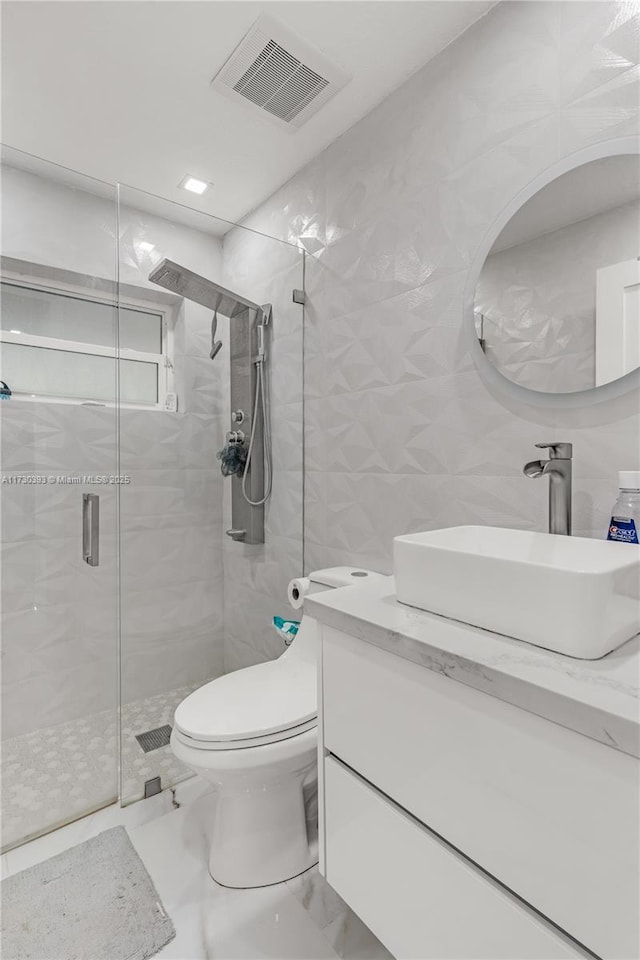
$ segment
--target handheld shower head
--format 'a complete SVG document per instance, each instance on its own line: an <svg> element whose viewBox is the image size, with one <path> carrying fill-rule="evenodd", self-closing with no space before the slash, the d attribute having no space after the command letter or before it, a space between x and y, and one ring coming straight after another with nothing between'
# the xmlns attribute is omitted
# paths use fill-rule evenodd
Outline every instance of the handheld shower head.
<svg viewBox="0 0 640 960"><path fill-rule="evenodd" d="M210 359L214 359L222 346L222 342L215 339L217 327L217 311L215 309L211 324L211 338Z"/></svg>

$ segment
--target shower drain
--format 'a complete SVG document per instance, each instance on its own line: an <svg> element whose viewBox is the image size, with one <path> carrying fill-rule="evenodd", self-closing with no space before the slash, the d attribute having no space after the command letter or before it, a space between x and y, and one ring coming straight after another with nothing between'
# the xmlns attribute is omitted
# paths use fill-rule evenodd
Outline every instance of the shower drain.
<svg viewBox="0 0 640 960"><path fill-rule="evenodd" d="M172 730L171 725L165 725L135 736L142 750L146 753L160 748L169 744Z"/></svg>

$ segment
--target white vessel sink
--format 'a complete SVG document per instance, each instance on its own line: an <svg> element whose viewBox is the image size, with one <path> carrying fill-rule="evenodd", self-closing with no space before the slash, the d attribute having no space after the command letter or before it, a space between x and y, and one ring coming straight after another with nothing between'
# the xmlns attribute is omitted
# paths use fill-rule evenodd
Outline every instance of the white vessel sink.
<svg viewBox="0 0 640 960"><path fill-rule="evenodd" d="M461 526L394 538L394 567L397 601L577 658L596 659L613 650L640 631L640 546L629 544L481 526Z"/></svg>

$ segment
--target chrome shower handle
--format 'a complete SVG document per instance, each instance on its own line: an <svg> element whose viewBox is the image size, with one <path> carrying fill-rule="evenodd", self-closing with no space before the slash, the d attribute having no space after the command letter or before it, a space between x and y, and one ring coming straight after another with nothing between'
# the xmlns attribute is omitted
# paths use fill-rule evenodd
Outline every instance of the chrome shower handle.
<svg viewBox="0 0 640 960"><path fill-rule="evenodd" d="M83 559L89 566L99 566L99 495L84 493L82 501L82 516L83 542L82 547Z"/></svg>

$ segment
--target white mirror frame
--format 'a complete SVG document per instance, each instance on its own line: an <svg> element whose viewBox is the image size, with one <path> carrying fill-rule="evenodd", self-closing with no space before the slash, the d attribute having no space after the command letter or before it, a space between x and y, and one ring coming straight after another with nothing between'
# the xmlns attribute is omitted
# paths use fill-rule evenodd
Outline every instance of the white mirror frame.
<svg viewBox="0 0 640 960"><path fill-rule="evenodd" d="M551 407L576 408L611 400L640 388L640 368L632 371L617 380L581 391L562 393L547 393L519 385L505 376L491 363L482 350L477 336L474 317L475 292L482 269L489 253L501 232L519 209L538 192L560 176L589 162L623 154L640 155L640 140L635 137L625 137L601 142L565 157L528 183L501 212L485 235L477 250L471 266L465 290L463 311L465 327L470 349L475 365L486 384L514 398L539 407Z"/></svg>

